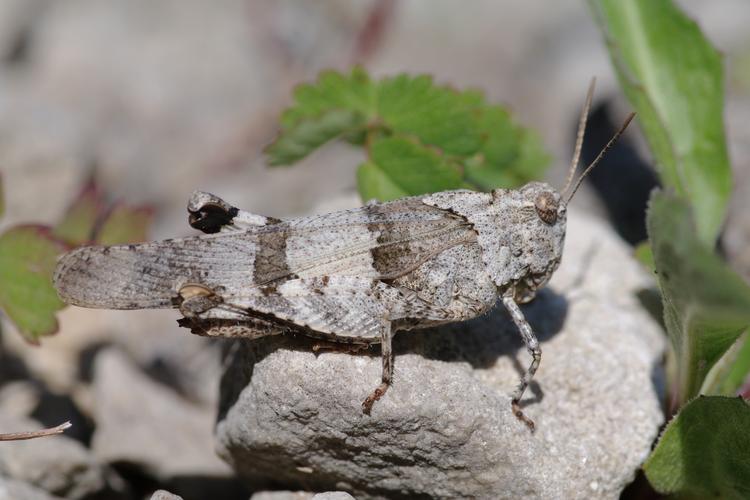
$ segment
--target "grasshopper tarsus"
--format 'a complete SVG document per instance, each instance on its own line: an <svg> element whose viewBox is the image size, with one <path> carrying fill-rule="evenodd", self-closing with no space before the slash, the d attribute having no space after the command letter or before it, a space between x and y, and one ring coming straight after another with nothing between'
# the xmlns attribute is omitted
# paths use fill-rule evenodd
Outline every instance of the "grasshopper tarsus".
<svg viewBox="0 0 750 500"><path fill-rule="evenodd" d="M372 408L373 404L381 398L386 392L390 384L386 382L382 382L362 403L362 410L365 415L370 415Z"/></svg>
<svg viewBox="0 0 750 500"><path fill-rule="evenodd" d="M532 433L535 432L535 422L525 415L519 405L519 401L513 400L511 403L512 411L515 417L526 425Z"/></svg>

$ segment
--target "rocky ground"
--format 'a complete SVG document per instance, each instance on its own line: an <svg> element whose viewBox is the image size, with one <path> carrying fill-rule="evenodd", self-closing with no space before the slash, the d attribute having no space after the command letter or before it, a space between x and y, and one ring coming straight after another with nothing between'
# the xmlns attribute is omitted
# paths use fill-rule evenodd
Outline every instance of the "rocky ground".
<svg viewBox="0 0 750 500"><path fill-rule="evenodd" d="M0 351L0 433L73 421L64 436L20 443L0 443L0 499L186 498L269 499L315 498L398 497L422 492L435 496L495 496L499 490L511 495L613 497L631 480L661 422L659 360L664 346L656 324L635 301L650 284L605 220L605 211L591 191L583 191L572 213L566 260L549 291L526 309L543 339L544 361L526 410L540 427L533 437L507 412L507 398L526 359L506 318L501 312L466 326L398 336L395 386L366 420L356 409L378 375L377 354L309 353L303 339L274 339L251 344L204 340L179 329L171 311L119 312L68 308L60 314L61 332L38 347L25 344L9 324L3 323ZM548 177L559 184L570 155L575 123L590 76L599 77L598 97L616 116L625 115L605 50L583 2L480 1L467 8L451 1L159 0L0 0L0 165L8 204L2 227L21 222L54 222L92 171L111 197L155 206L154 239L190 234L183 207L192 189L210 190L248 210L280 217L352 204L357 152L332 146L291 169L267 169L260 150L274 136L278 117L296 83L311 79L323 68L345 68L357 61L379 76L402 71L433 73L438 81L483 89L491 98L509 104L522 123L538 129L555 160ZM726 0L720 8L696 0L683 3L727 56L727 124L737 185L723 246L734 267L750 278L750 218L746 217L750 179L750 136L745 125L750 115L750 48L747 32L750 10L744 0ZM629 134L636 151L644 152L636 133Z"/></svg>

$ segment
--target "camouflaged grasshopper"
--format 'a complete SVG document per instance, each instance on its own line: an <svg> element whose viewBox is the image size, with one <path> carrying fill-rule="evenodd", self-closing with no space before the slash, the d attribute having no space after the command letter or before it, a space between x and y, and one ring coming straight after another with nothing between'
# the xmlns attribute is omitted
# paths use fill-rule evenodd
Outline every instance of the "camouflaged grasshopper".
<svg viewBox="0 0 750 500"><path fill-rule="evenodd" d="M593 89L593 81L580 122L573 162L562 195L546 183L532 182L516 190L496 189L490 193L459 190L406 198L333 213L281 220L245 212L208 193L195 192L188 203L189 225L209 234L142 244L79 248L61 257L54 276L54 284L65 303L86 307L119 309L178 308L183 317L178 323L199 335L254 338L294 331L335 342L364 345L380 343L382 354L382 382L361 404L366 415L387 390L393 377L392 333L470 319L488 312L500 298L519 330L532 359L511 399L513 413L533 430L533 422L522 413L519 403L540 362L541 349L518 304L530 301L547 282L561 261L566 223L566 207L585 175L623 132L632 115L567 194L577 165Z"/></svg>

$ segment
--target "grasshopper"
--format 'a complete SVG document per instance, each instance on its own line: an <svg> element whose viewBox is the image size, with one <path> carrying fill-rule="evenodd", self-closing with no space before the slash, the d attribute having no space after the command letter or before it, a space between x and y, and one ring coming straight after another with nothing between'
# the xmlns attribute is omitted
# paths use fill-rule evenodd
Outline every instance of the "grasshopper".
<svg viewBox="0 0 750 500"><path fill-rule="evenodd" d="M499 298L517 327L532 359L511 398L511 411L533 431L534 425L518 405L541 360L541 348L519 305L533 299L537 291L546 284L561 261L566 225L566 208L584 178L627 127L632 115L573 185L593 90L593 80L580 121L575 151L565 186L560 193L544 182L532 182L518 189L496 189L491 192L448 191L378 203L369 203L361 208L296 218L278 219L245 212L208 193L196 191L188 202L189 225L207 234L140 244L78 247L60 258L53 281L63 301L83 307L121 309L178 308L183 317L177 322L198 335L252 338L294 332L329 341L355 345L381 344L382 381L362 402L363 413L369 414L374 403L385 394L393 379L392 339L394 332L471 319L491 310Z"/></svg>

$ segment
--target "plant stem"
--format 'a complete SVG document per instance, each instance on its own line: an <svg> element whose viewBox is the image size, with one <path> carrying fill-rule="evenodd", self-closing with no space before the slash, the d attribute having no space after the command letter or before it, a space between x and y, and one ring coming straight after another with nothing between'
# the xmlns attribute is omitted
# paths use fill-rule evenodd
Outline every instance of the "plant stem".
<svg viewBox="0 0 750 500"><path fill-rule="evenodd" d="M12 441L34 439L36 438L50 436L62 433L73 425L68 421L55 427L34 431L0 434L0 441Z"/></svg>

